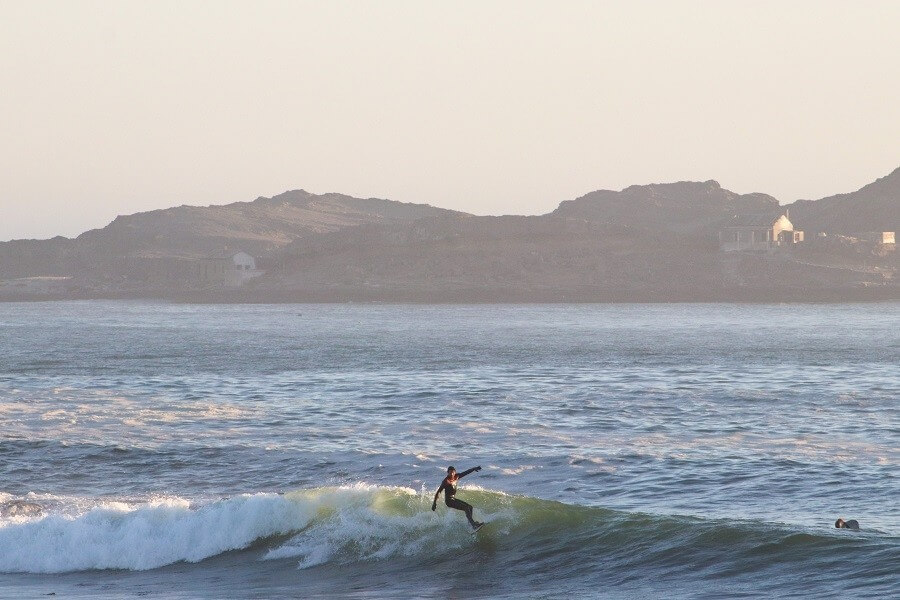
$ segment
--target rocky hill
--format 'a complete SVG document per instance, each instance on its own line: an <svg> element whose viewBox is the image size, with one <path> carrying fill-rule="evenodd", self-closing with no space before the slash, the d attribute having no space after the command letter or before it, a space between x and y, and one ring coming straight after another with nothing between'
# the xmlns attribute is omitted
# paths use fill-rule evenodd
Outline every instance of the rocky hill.
<svg viewBox="0 0 900 600"><path fill-rule="evenodd" d="M466 302L748 300L865 298L867 286L878 286L881 298L885 279L897 269L892 257L849 260L839 269L824 262L799 261L792 254L758 255L719 252L717 242L708 236L632 227L579 218L550 215L490 217L453 216L385 226L365 226L306 238L282 249L275 269L242 292L250 297L281 301L319 301L350 300ZM225 296L199 296L220 299Z"/></svg>
<svg viewBox="0 0 900 600"><path fill-rule="evenodd" d="M769 253L731 253L719 251L716 228L736 214L772 213L780 209L777 200L765 194L737 194L709 181L631 186L619 192L600 190L561 204L550 214L539 216L474 216L423 205L299 191L222 206L197 207L185 206L120 217L106 227L84 233L75 239L23 240L0 244L0 299L59 297L162 297L192 301L588 301L721 300L831 300L900 298L897 252L837 235ZM791 206L791 220L804 230L848 231L894 229L898 215L896 189L899 170L857 192ZM239 248L254 255L263 274L235 288L200 277L201 258Z"/></svg>
<svg viewBox="0 0 900 600"><path fill-rule="evenodd" d="M565 201L551 214L558 217L577 218L647 229L685 233L708 232L720 223L738 214L761 213L777 210L779 203L774 197L760 193L741 195L723 188L714 180L703 182L684 182L631 186L619 191L601 190L592 192L575 200Z"/></svg>
<svg viewBox="0 0 900 600"><path fill-rule="evenodd" d="M811 233L822 232L848 234L875 231L900 231L900 167L888 175L877 180L854 192L835 195L817 200L799 200L789 206L791 218L799 227Z"/></svg>
<svg viewBox="0 0 900 600"><path fill-rule="evenodd" d="M368 226L309 238L286 247L278 268L257 283L258 291L294 290L300 293L356 290L350 296L375 298L444 299L455 301L573 299L600 292L615 295L616 290L672 291L673 287L684 288L706 281L714 255L714 245L707 241L665 232L646 234L629 227L551 216L457 217L423 219L413 223L388 226ZM693 264L699 277L685 277L683 272Z"/></svg>
<svg viewBox="0 0 900 600"><path fill-rule="evenodd" d="M81 234L77 241L105 238L118 240L129 253L158 253L200 256L226 248L239 247L255 254L264 254L307 234L328 232L363 224L409 221L425 217L453 212L420 204L409 204L379 199L361 199L339 194L314 195L303 190L294 190L270 198L260 197L253 201L206 207L184 206L119 217L105 228Z"/></svg>
<svg viewBox="0 0 900 600"><path fill-rule="evenodd" d="M0 278L55 275L78 275L87 272L107 272L118 267L123 257L172 257L195 258L230 249L241 249L258 256L265 256L303 236L334 231L363 224L385 224L415 220L427 216L455 214L450 211L429 206L378 199L361 199L339 194L316 195L302 190L294 190L270 198L260 197L253 201L203 207L182 206L118 217L106 227L86 232L74 239L58 237L51 240L18 240L0 243Z"/></svg>

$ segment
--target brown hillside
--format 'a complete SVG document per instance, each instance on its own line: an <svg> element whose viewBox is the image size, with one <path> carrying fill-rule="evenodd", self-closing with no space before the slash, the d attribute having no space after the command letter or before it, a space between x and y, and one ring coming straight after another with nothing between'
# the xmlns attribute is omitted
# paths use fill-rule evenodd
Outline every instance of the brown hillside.
<svg viewBox="0 0 900 600"><path fill-rule="evenodd" d="M501 217L454 217L426 219L410 224L387 226L367 226L298 241L285 248L278 268L257 283L260 289L293 289L338 287L380 289L395 291L447 291L484 290L487 294L509 292L528 297L541 294L558 299L578 290L597 290L685 288L708 283L708 274L715 271L714 247L707 241L664 232L651 233L624 226L550 216L509 216Z"/></svg>
<svg viewBox="0 0 900 600"><path fill-rule="evenodd" d="M900 231L900 167L891 173L851 193L840 194L813 201L807 200L799 200L789 206L791 213L791 219L797 227L813 233L818 232L849 234L873 231Z"/></svg>
<svg viewBox="0 0 900 600"><path fill-rule="evenodd" d="M718 182L711 180L704 182L684 182L631 186L619 192L606 190L592 192L575 200L562 202L552 215L560 217L579 218L619 225L684 233L710 230L723 221L737 214L762 213L778 209L778 201L769 195L758 193L741 195L722 188Z"/></svg>
<svg viewBox="0 0 900 600"><path fill-rule="evenodd" d="M201 257L227 249L243 249L257 256L264 256L296 239L307 235L334 231L363 224L403 222L431 215L453 214L453 212L420 204L403 203L379 199L360 199L338 194L316 195L297 189L270 198L260 197L253 201L217 206L182 206L118 217L106 227L85 232L73 240L61 237L50 240L17 240L0 244L0 278L48 275L71 275L110 270L124 257L151 256Z"/></svg>
<svg viewBox="0 0 900 600"><path fill-rule="evenodd" d="M883 261L851 261L842 268L800 260L791 253L763 255L719 252L717 243L705 236L687 235L547 215L543 216L467 217L430 218L407 224L367 226L304 238L284 248L275 268L245 291L252 296L285 300L340 299L451 301L618 301L792 298L826 298L828 290L853 290L862 286L883 285L895 270Z"/></svg>

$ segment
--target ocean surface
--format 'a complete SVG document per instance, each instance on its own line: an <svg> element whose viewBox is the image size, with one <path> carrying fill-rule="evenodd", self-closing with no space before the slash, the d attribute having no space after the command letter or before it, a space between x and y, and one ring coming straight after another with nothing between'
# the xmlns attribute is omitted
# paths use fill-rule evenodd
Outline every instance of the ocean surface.
<svg viewBox="0 0 900 600"><path fill-rule="evenodd" d="M900 586L900 304L804 305L198 305L94 301L0 304L0 598L69 597L275 598L280 597L427 598L897 598ZM430 502L449 464L461 470L481 464L484 469L461 480L459 495L488 526L473 535L462 513ZM834 529L837 517L859 519L860 532Z"/></svg>

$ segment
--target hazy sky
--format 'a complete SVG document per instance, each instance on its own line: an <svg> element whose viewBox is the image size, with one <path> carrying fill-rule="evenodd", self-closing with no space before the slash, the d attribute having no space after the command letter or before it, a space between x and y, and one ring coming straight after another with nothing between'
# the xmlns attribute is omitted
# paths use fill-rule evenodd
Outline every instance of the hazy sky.
<svg viewBox="0 0 900 600"><path fill-rule="evenodd" d="M117 215L182 204L220 204L297 189L420 202L482 214L547 212L563 201L599 188L616 189L637 183L716 179L737 192L765 191L785 202L854 190L900 166L900 1L605 2L221 2L45 2L0 0L0 239L76 234L106 224Z"/></svg>

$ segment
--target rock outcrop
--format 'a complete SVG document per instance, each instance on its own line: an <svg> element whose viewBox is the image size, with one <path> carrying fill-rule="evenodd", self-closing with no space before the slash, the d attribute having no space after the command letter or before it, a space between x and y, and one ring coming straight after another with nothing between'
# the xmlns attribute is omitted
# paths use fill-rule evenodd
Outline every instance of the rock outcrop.
<svg viewBox="0 0 900 600"><path fill-rule="evenodd" d="M799 200L787 206L790 210L791 219L802 224L802 228L812 233L821 232L848 234L876 231L900 231L900 167L891 173L853 192L835 195L813 201L807 200Z"/></svg>
<svg viewBox="0 0 900 600"><path fill-rule="evenodd" d="M704 182L681 182L666 184L634 185L619 191L601 190L590 193L575 200L562 202L552 214L560 217L579 218L619 225L684 233L708 232L724 221L737 214L760 213L777 210L779 203L774 197L762 193L738 194L723 188L714 179Z"/></svg>

